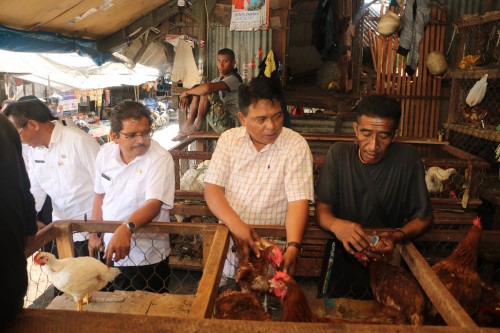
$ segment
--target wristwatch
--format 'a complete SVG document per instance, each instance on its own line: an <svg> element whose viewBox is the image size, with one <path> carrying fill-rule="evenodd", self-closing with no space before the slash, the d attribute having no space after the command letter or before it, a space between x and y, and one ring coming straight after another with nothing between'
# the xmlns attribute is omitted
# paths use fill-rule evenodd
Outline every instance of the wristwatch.
<svg viewBox="0 0 500 333"><path fill-rule="evenodd" d="M131 232L133 234L135 233L136 227L135 223L131 221L126 221L122 224L126 225L126 226Z"/></svg>
<svg viewBox="0 0 500 333"><path fill-rule="evenodd" d="M300 254L301 252L302 254L302 244L298 242L288 242L285 250L285 252L288 247L294 247L298 249Z"/></svg>

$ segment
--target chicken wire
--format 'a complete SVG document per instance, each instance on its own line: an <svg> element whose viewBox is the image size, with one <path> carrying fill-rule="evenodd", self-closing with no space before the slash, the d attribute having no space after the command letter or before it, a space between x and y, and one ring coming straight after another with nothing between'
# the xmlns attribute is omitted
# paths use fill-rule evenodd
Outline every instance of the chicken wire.
<svg viewBox="0 0 500 333"><path fill-rule="evenodd" d="M202 275L203 245L203 235L199 234L170 234L170 240L171 252L169 258L169 265L171 269L171 274L167 277L161 276L162 280L168 281L167 285L162 285L167 289L170 294L174 294L193 295L197 293L198 285ZM24 302L24 308L46 308L54 299L63 293L54 287L40 267L33 262L33 256L28 259L28 273L29 281L28 290ZM57 256L57 247L55 241L51 241L39 250L52 253ZM111 282L101 291L107 291L111 292L117 290ZM97 252L95 257L105 263L104 252ZM154 234L149 234L141 233L142 236L149 235L153 238ZM149 252L155 249L148 249ZM134 246L130 249L133 250Z"/></svg>

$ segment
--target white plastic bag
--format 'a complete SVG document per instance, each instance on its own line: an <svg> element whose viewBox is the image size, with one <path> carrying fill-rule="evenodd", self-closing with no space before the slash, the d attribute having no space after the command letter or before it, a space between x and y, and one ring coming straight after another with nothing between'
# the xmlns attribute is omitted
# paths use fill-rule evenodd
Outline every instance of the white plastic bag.
<svg viewBox="0 0 500 333"><path fill-rule="evenodd" d="M480 103L483 99L484 98L487 86L487 82L488 74L486 74L477 82L476 82L469 92L466 98L466 103L471 107L472 107Z"/></svg>

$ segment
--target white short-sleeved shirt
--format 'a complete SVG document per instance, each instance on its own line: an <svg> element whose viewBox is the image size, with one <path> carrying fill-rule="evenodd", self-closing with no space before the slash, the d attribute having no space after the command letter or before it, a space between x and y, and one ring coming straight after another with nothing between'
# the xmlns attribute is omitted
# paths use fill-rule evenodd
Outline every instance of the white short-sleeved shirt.
<svg viewBox="0 0 500 333"><path fill-rule="evenodd" d="M28 147L27 152L28 168L31 185L31 191L35 199L37 212L41 210L47 195L51 197L53 209L53 220L83 220L85 215L90 218L92 211L94 193L93 186L95 178L95 160L100 147L93 137L76 127L64 126L58 122L54 122L55 125L48 148L43 146L34 148ZM85 240L87 233L76 233L73 237L73 241L81 241Z"/></svg>
<svg viewBox="0 0 500 333"><path fill-rule="evenodd" d="M289 201L305 200L314 201L314 193L312 163L312 155L305 139L299 134L287 128L283 128L282 132L275 142L267 145L258 153L246 130L245 126L228 130L221 135L219 139L204 180L207 183L211 183L225 188L225 195L231 207L246 224L267 225L285 225L287 206ZM230 247L224 267L222 285L226 278L234 278L237 257Z"/></svg>
<svg viewBox="0 0 500 333"><path fill-rule="evenodd" d="M102 146L96 161L96 180L94 188L96 194L105 194L102 208L104 220L115 221L126 221L131 214L148 200L155 199L163 202L160 213L152 220L159 222L169 222L169 211L173 206L175 183L173 159L169 153L156 142L152 140L150 148L145 154L136 158L127 165L121 159L119 146L112 141ZM157 263L167 258L170 252L169 234L145 234L137 233L132 236L131 245L131 250L128 257L117 262L115 266L141 266ZM106 247L113 235L108 233L104 238Z"/></svg>

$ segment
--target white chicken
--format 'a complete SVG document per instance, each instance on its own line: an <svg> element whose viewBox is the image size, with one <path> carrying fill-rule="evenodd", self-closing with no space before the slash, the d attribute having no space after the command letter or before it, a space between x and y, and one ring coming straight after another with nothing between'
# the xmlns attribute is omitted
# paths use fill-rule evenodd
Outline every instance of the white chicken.
<svg viewBox="0 0 500 333"><path fill-rule="evenodd" d="M438 194L444 191L444 187L443 182L449 179L450 175L457 174L457 171L453 168L443 169L437 166L433 166L428 168L425 176L425 180L429 193L434 194Z"/></svg>
<svg viewBox="0 0 500 333"><path fill-rule="evenodd" d="M55 287L73 297L77 305L77 310L81 312L84 300L88 305L88 297L91 292L100 290L106 286L108 282L113 281L120 273L119 268L110 268L98 260L92 257L84 257L57 259L53 254L45 252L39 252L33 257L33 262L41 266L43 271L48 275L48 279L52 282Z"/></svg>

